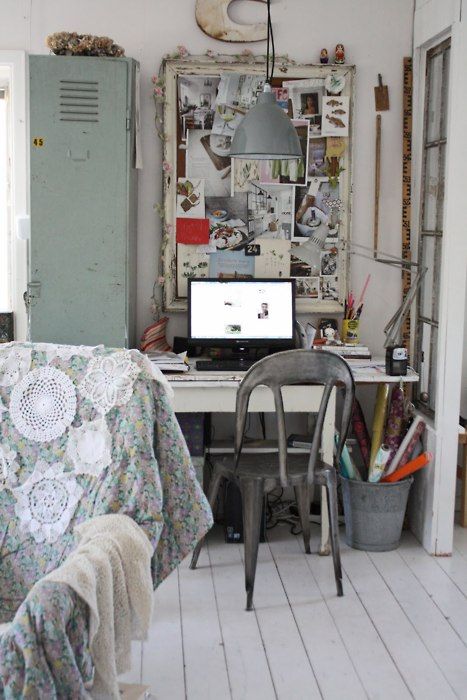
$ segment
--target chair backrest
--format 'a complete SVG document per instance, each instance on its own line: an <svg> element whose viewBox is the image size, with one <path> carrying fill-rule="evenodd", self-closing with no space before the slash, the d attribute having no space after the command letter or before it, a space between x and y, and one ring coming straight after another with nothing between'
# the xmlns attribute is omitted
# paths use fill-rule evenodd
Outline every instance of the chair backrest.
<svg viewBox="0 0 467 700"><path fill-rule="evenodd" d="M237 395L236 412L235 458L237 467L241 454L249 402L252 391L259 386L266 386L273 392L276 412L280 477L281 483L284 487L288 484L287 461L287 441L284 408L282 394L282 387L287 385L310 384L320 385L324 387L310 450L308 473L308 482L312 484L314 471L320 447L324 420L333 387L342 387L344 391L344 400L341 420L339 428L339 439L336 452L336 464L338 464L347 435L350 422L355 390L352 373L347 363L337 355L326 351L290 350L269 356L255 363L243 378Z"/></svg>

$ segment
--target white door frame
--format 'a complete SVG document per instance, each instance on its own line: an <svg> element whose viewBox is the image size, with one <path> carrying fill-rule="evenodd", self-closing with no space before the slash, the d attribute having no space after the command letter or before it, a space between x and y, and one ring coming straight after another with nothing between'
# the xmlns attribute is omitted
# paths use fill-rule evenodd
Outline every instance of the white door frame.
<svg viewBox="0 0 467 700"><path fill-rule="evenodd" d="M28 123L27 54L23 51L9 51L0 50L0 64L8 67L10 71L11 129L11 148L12 162L11 192L12 214L10 224L11 236L10 259L12 280L12 308L15 320L15 337L19 340L25 340L27 335L27 315L22 293L26 292L28 277L28 241L19 239L17 235L17 223L18 217L29 217L29 150Z"/></svg>
<svg viewBox="0 0 467 700"><path fill-rule="evenodd" d="M436 391L436 412L434 421L427 420L427 448L434 453L434 462L417 477L411 504L411 527L429 553L441 556L452 553L458 442L458 424L462 375L463 327L465 316L465 291L467 260L467 241L465 219L465 165L467 154L467 134L464 115L467 109L467 84L465 80L465 57L467 53L467 20L461 19L460 2L444 3L437 0L430 0L415 13L414 42L414 128L413 151L413 237L414 249L418 240L425 86L426 51L451 36L451 51L448 107L443 240L439 310L438 353L438 371Z"/></svg>

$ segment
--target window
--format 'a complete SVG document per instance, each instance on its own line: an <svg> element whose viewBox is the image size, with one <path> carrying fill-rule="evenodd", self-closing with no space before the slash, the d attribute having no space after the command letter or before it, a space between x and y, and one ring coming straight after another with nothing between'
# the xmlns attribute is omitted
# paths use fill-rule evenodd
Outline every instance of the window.
<svg viewBox="0 0 467 700"><path fill-rule="evenodd" d="M447 134L446 128L447 120L450 50L450 38L427 52L426 59L426 74L423 149L421 189L421 201L418 257L420 265L427 268L427 272L422 283L418 297L416 332L416 363L420 378L418 386L417 407L430 415L434 415L436 398L438 329L439 317L440 275L443 233L444 189Z"/></svg>
<svg viewBox="0 0 467 700"><path fill-rule="evenodd" d="M5 82L0 82L0 311L11 311L11 305L10 244L10 218L9 214L10 210L9 201L9 166L10 162L9 151L8 124L8 91Z"/></svg>

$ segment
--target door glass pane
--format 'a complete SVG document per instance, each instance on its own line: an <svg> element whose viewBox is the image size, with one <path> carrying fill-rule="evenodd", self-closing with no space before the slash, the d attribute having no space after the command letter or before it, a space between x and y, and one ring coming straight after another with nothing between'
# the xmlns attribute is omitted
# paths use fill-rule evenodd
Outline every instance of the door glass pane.
<svg viewBox="0 0 467 700"><path fill-rule="evenodd" d="M420 399L425 406L429 407L429 393L430 371L431 341L431 326L422 322L419 327L420 339L420 363L419 370L420 376L419 385Z"/></svg>
<svg viewBox="0 0 467 700"><path fill-rule="evenodd" d="M441 100L443 80L443 52L432 58L429 63L428 70L428 95L426 120L426 141L431 142L440 138L441 110Z"/></svg>
<svg viewBox="0 0 467 700"><path fill-rule="evenodd" d="M432 319L433 284L435 255L435 248L436 240L434 236L423 236L421 241L422 245L421 256L422 264L428 268L423 280L421 290L421 301L420 305L421 315L427 318Z"/></svg>
<svg viewBox="0 0 467 700"><path fill-rule="evenodd" d="M433 147L426 150L425 161L424 196L423 229L429 231L436 231L437 215L438 182L439 172L439 147Z"/></svg>
<svg viewBox="0 0 467 700"><path fill-rule="evenodd" d="M438 188L437 192L438 198L436 217L436 230L441 231L443 230L444 201L445 175L445 169L446 147L445 145L440 145L439 150L439 165Z"/></svg>
<svg viewBox="0 0 467 700"><path fill-rule="evenodd" d="M444 53L444 64L442 86L442 104L441 123L441 127L440 138L447 138L447 108L448 94L450 74L450 49L447 49Z"/></svg>
<svg viewBox="0 0 467 700"><path fill-rule="evenodd" d="M442 239L439 237L435 237L435 258L434 262L433 285L433 320L438 323L439 320L439 307L440 285L441 265Z"/></svg>
<svg viewBox="0 0 467 700"><path fill-rule="evenodd" d="M432 327L430 341L431 339L430 367L428 391L429 397L429 408L433 411L435 411L436 401L437 357L437 352L438 330L436 327Z"/></svg>

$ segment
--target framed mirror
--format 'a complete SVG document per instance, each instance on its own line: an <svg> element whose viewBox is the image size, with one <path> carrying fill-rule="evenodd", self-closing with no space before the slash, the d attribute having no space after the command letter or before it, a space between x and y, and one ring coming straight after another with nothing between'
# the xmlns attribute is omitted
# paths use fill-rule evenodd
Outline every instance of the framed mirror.
<svg viewBox="0 0 467 700"><path fill-rule="evenodd" d="M203 277L248 279L296 277L297 312L342 312L346 293L349 261L348 250L351 228L352 141L354 67L347 65L301 65L286 60L278 62L272 87L279 104L293 120L302 148L303 157L294 161L254 161L229 158L230 144L236 128L263 88L265 71L264 58L250 55L247 62L231 56L184 57L164 60L160 81L163 86L164 200L161 210L164 224L162 265L164 311L186 311L187 280L191 277Z"/></svg>

